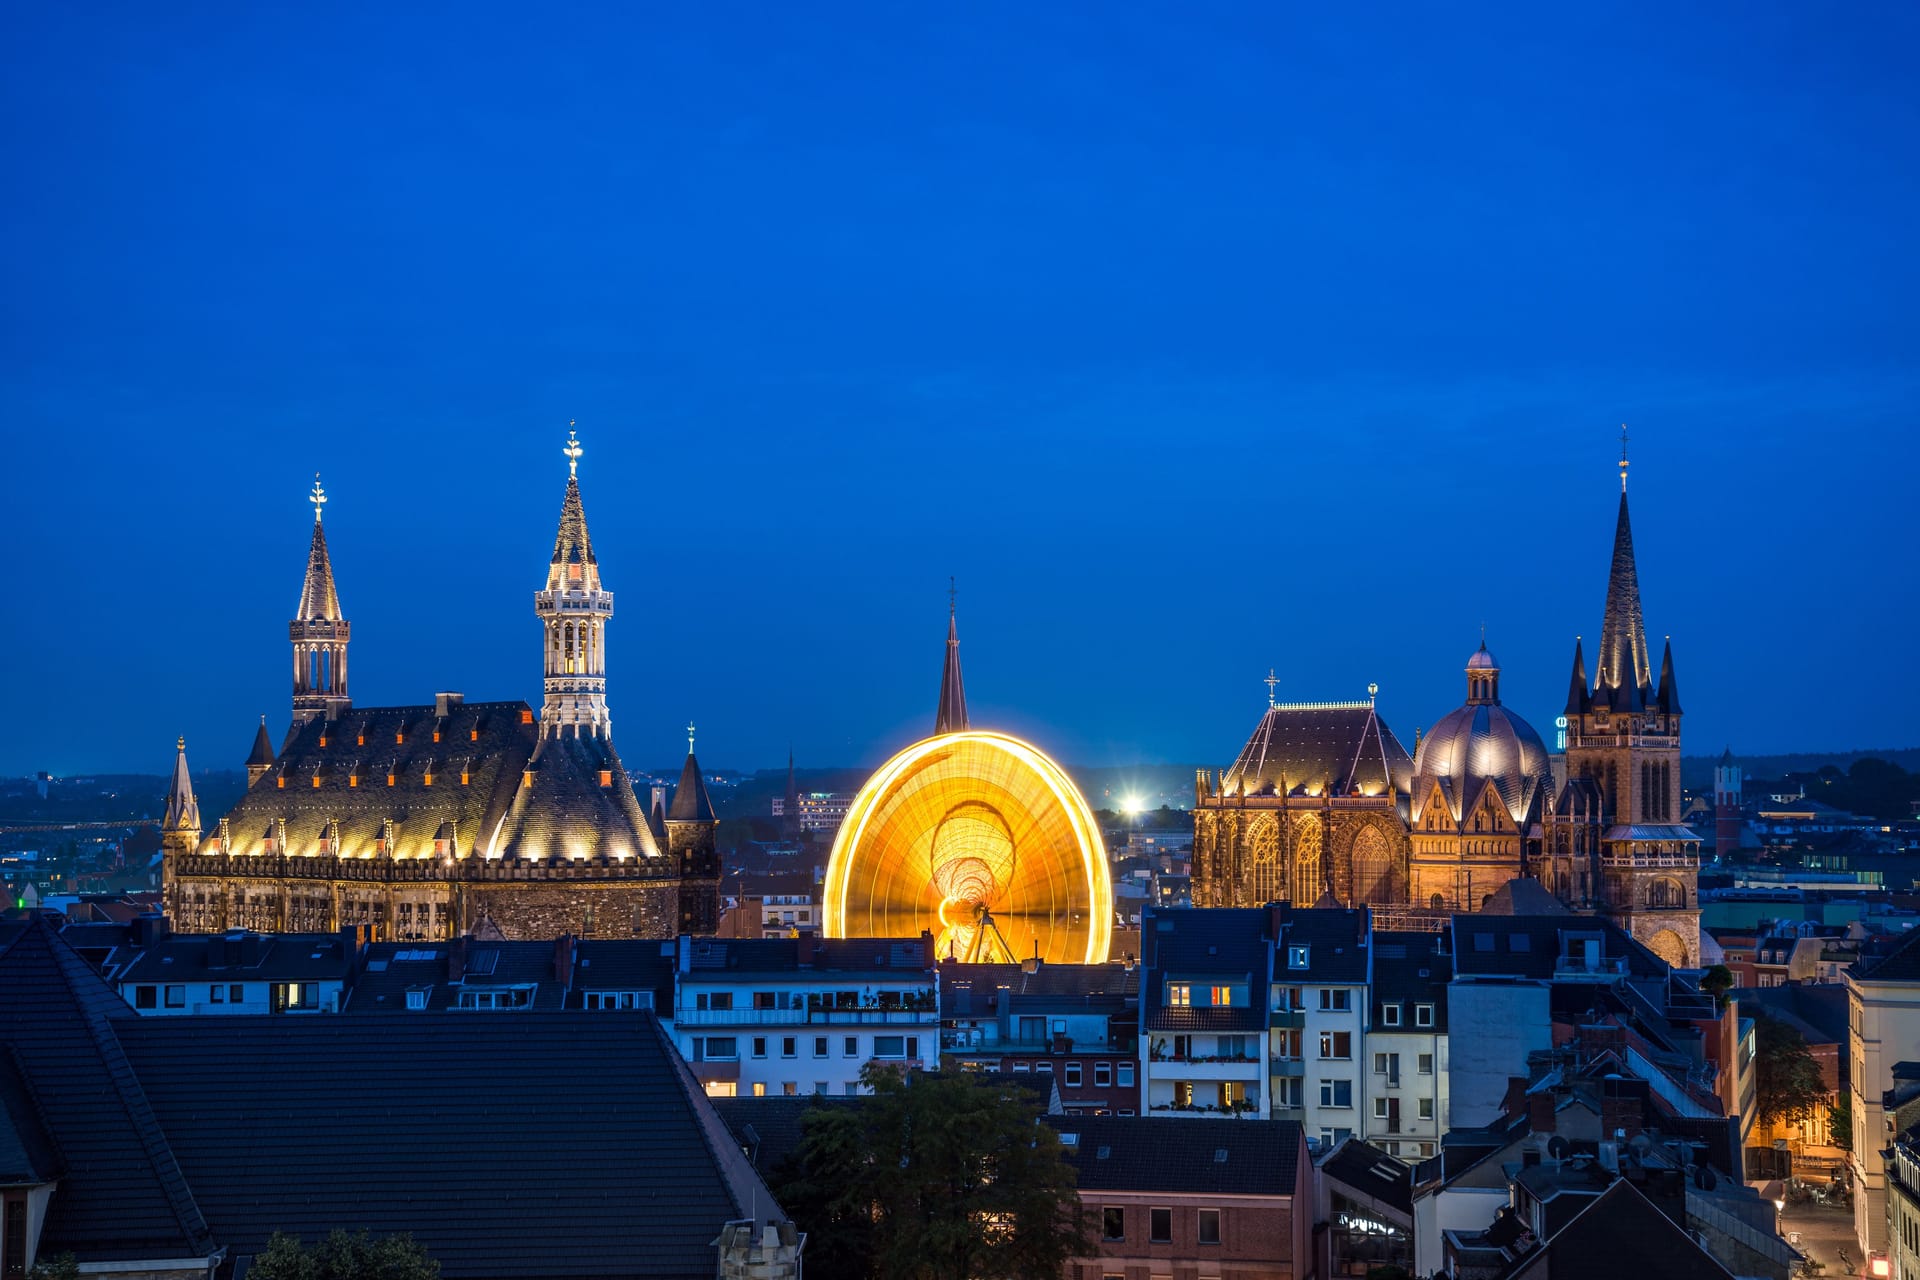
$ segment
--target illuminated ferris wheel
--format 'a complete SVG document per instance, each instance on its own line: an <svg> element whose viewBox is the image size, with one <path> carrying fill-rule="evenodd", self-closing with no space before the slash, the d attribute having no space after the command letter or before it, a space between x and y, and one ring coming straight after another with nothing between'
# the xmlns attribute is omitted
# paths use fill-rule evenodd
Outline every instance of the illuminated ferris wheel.
<svg viewBox="0 0 1920 1280"><path fill-rule="evenodd" d="M1060 767L1031 744L1000 733L966 731L936 735L903 750L881 767L857 794L835 840L824 893L824 932L831 937L908 937L930 932L939 958L975 962L1017 962L1034 955L1051 962L1105 962L1110 944L1113 908L1108 864L1096 821L1078 790Z"/></svg>

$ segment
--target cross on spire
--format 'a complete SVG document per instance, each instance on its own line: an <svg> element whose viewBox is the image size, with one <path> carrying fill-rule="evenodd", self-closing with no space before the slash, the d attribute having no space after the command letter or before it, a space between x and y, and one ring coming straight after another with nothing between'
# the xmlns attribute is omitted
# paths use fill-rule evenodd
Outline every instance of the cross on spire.
<svg viewBox="0 0 1920 1280"><path fill-rule="evenodd" d="M321 521L323 507L327 500L320 479L320 475L316 471L314 484L308 499L313 504L316 523Z"/></svg>
<svg viewBox="0 0 1920 1280"><path fill-rule="evenodd" d="M574 429L576 420L569 419L569 438L567 444L563 449L563 454L569 458L570 476L577 476L577 467L578 461L583 451L577 440L577 434Z"/></svg>
<svg viewBox="0 0 1920 1280"><path fill-rule="evenodd" d="M1275 669L1270 667L1268 676L1263 681L1269 688L1269 709L1276 707L1276 698L1275 691L1279 682Z"/></svg>
<svg viewBox="0 0 1920 1280"><path fill-rule="evenodd" d="M1619 464L1621 486L1623 494L1626 492L1629 461L1628 460L1628 430L1626 424L1621 424L1621 456Z"/></svg>

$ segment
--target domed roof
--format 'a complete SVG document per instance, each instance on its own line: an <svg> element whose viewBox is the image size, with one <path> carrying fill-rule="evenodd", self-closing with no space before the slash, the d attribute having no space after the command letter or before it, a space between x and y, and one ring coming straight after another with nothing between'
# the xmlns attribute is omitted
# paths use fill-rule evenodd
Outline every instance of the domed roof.
<svg viewBox="0 0 1920 1280"><path fill-rule="evenodd" d="M1483 639L1479 649L1471 655L1466 665L1467 671L1488 670L1499 670L1497 661L1487 648Z"/></svg>
<svg viewBox="0 0 1920 1280"><path fill-rule="evenodd" d="M1524 820L1540 788L1549 780L1551 771L1547 749L1540 735L1524 720L1494 701L1465 704L1441 720L1420 742L1415 762L1414 817L1424 805L1428 780L1440 781L1458 818L1460 808L1483 779L1492 782L1516 823Z"/></svg>

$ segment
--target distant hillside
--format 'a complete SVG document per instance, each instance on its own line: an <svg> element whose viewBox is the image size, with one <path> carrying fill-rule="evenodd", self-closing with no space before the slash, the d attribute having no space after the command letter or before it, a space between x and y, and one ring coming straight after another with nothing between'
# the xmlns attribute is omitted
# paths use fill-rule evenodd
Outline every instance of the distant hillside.
<svg viewBox="0 0 1920 1280"><path fill-rule="evenodd" d="M1735 753L1735 759L1748 779L1776 779L1791 774L1811 774L1830 764L1845 772L1856 759L1877 758L1898 766L1910 773L1920 772L1920 747L1900 749L1873 749L1836 752L1746 756ZM1681 760L1681 779L1683 787L1697 791L1708 789L1712 783L1712 770L1720 758L1718 753L1710 756L1687 756Z"/></svg>

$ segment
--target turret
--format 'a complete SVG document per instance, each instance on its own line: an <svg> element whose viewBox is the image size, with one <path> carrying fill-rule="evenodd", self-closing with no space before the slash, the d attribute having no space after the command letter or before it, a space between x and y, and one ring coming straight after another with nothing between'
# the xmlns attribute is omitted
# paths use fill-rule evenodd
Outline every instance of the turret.
<svg viewBox="0 0 1920 1280"><path fill-rule="evenodd" d="M314 519L308 564L297 612L289 627L293 653L293 717L297 724L321 715L334 716L350 705L347 654L351 624L342 616L322 523L323 507L328 500L317 475L308 499L313 506Z"/></svg>
<svg viewBox="0 0 1920 1280"><path fill-rule="evenodd" d="M1483 635L1479 649L1470 656L1465 669L1468 686L1467 705L1499 705L1499 682L1500 670L1497 661L1488 649Z"/></svg>
<svg viewBox="0 0 1920 1280"><path fill-rule="evenodd" d="M688 724L688 754L665 819L667 849L684 881L704 881L697 890L694 884L682 884L680 932L691 934L712 933L717 925L717 881L719 870L716 840L717 819L693 748L693 725Z"/></svg>
<svg viewBox="0 0 1920 1280"><path fill-rule="evenodd" d="M263 714L245 765L249 789L271 770L275 759L275 754L266 725L266 718Z"/></svg>
<svg viewBox="0 0 1920 1280"><path fill-rule="evenodd" d="M544 627L544 700L541 715L542 736L610 737L610 715L607 707L605 629L613 614L613 594L603 589L585 518L577 478L577 466L582 450L572 429L563 454L569 458L569 476L545 589L536 594L536 611Z"/></svg>
<svg viewBox="0 0 1920 1280"><path fill-rule="evenodd" d="M184 737L177 739L177 749L162 824L162 848L170 852L191 853L197 849L201 835L201 821L196 798L192 788L188 764L185 756Z"/></svg>

